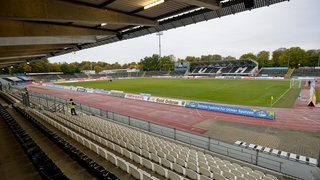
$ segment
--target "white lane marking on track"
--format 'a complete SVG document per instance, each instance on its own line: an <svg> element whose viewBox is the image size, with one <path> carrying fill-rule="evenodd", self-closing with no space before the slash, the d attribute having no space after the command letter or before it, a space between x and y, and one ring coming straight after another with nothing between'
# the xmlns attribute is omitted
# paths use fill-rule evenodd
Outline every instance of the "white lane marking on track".
<svg viewBox="0 0 320 180"><path fill-rule="evenodd" d="M201 114L197 108L196 110L197 114L202 118L204 118Z"/></svg>

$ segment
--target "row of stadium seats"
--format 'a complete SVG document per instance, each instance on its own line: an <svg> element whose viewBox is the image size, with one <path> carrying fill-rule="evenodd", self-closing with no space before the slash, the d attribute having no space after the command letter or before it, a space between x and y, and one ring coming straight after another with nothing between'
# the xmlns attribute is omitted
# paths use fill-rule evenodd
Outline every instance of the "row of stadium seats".
<svg viewBox="0 0 320 180"><path fill-rule="evenodd" d="M99 178L99 179L114 180L119 180L119 178L101 166L92 159L90 158L79 150L50 130L32 116L22 109L22 108L14 106L14 108L22 114L37 128L46 136L52 141L56 144L67 153L70 157L76 161L83 167L89 171L92 175ZM56 177L46 177L43 179L68 179L67 177L63 177L60 176ZM43 159L42 161L38 161L42 163L43 163Z"/></svg>
<svg viewBox="0 0 320 180"><path fill-rule="evenodd" d="M5 120L14 135L35 167L39 172L39 173L43 179L53 179L51 180L57 179L61 180L68 179L64 174L48 156L42 150L36 143L32 138L32 137L25 132L25 131L13 118L4 108L1 104L0 107L0 113L1 117Z"/></svg>
<svg viewBox="0 0 320 180"><path fill-rule="evenodd" d="M94 149L101 149L105 146L147 168L165 177L174 176L181 178L184 176L193 179L229 178L234 179L277 179L271 175L266 175L260 171L250 169L239 165L202 152L185 146L183 146L161 138L114 123L92 116L75 116L45 112L45 114L53 119L57 119L59 123L67 128L66 133L91 148L98 147ZM88 140L83 140L84 137Z"/></svg>
<svg viewBox="0 0 320 180"><path fill-rule="evenodd" d="M210 66L206 67L197 67L191 72L191 76L193 74L227 74L239 74L250 73L253 69L254 67L220 67L213 67Z"/></svg>
<svg viewBox="0 0 320 180"><path fill-rule="evenodd" d="M235 145L241 146L246 148L258 150L260 152L261 152L277 156L287 159L288 159L296 161L300 161L300 162L315 166L318 164L317 159L300 155L298 155L294 153L289 153L285 151L280 151L280 150L262 146L253 144L248 144L245 142L241 141L237 141L236 140Z"/></svg>

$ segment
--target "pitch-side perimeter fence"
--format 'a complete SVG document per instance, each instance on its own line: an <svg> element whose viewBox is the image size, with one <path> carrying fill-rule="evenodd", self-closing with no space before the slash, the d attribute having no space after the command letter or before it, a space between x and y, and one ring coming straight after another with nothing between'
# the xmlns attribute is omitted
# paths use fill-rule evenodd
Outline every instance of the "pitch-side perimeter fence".
<svg viewBox="0 0 320 180"><path fill-rule="evenodd" d="M77 103L77 109L89 114L102 117L103 119L123 124L137 128L159 135L197 147L198 147L210 152L215 153L239 160L251 164L272 170L291 176L303 179L316 179L320 170L319 169L317 161L313 164L308 158L304 160L294 159L290 159L289 155L285 156L275 155L247 146L237 145L226 142L210 137L193 133L178 129L158 124L148 121L121 114L82 104ZM43 106L43 108L48 108L54 111L64 110L65 108L60 107L68 107L68 100L59 98L45 94L32 92L28 95L34 100L39 102L36 104Z"/></svg>

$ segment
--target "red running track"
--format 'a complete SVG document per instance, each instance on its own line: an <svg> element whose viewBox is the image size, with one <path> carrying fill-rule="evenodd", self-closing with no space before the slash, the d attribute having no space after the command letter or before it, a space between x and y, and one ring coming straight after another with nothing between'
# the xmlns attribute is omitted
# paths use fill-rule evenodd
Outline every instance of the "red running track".
<svg viewBox="0 0 320 180"><path fill-rule="evenodd" d="M45 87L38 88L30 85L29 90L46 94L68 100L71 98L76 102L99 108L117 113L134 117L156 123L201 134L207 130L195 127L196 124L209 119L233 122L256 125L299 130L318 131L320 130L320 108L311 108L307 106L305 97L308 93L308 89L303 89L301 99L297 100L295 108L277 108L255 107L252 108L274 111L275 113L275 120L270 120L258 118L243 116L208 111L182 107L135 100L121 98L100 94L94 94L82 92L76 92L71 90L57 89Z"/></svg>

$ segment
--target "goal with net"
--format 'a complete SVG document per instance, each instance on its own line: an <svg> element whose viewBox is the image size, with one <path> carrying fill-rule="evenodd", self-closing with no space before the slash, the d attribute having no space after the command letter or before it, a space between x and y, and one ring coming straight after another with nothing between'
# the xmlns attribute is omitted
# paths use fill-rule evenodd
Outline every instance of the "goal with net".
<svg viewBox="0 0 320 180"><path fill-rule="evenodd" d="M300 88L301 86L301 80L299 79L290 79L290 88Z"/></svg>

